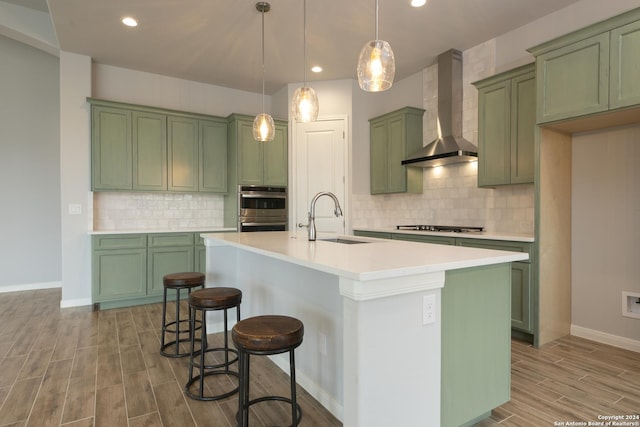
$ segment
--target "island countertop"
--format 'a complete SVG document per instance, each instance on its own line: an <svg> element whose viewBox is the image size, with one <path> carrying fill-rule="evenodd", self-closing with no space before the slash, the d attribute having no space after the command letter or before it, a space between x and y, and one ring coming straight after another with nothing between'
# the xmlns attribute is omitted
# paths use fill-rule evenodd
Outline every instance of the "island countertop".
<svg viewBox="0 0 640 427"><path fill-rule="evenodd" d="M336 236L342 239L364 242L360 244L348 244L322 240L330 237L319 236L315 242L308 241L306 232L291 231L271 232L233 233L205 233L201 235L205 240L205 245L227 245L239 247L245 250L357 281L366 281L407 276L525 260L529 258L527 253L523 253L455 246L450 246L349 236Z"/></svg>

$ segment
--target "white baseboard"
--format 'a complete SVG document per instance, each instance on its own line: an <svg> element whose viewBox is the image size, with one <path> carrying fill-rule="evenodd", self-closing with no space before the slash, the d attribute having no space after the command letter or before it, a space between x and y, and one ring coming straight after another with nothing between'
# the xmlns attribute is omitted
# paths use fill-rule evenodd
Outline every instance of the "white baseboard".
<svg viewBox="0 0 640 427"><path fill-rule="evenodd" d="M16 292L20 291L35 290L43 289L60 288L62 287L62 281L58 282L48 282L25 284L0 286L0 293Z"/></svg>
<svg viewBox="0 0 640 427"><path fill-rule="evenodd" d="M343 406L308 376L296 369L296 383L302 387L340 421L343 422ZM288 353L285 354L268 356L274 363L288 375L290 374Z"/></svg>
<svg viewBox="0 0 640 427"><path fill-rule="evenodd" d="M60 308L67 308L83 306L89 306L93 304L92 299L90 298L85 298L83 299L77 299L61 300L60 304Z"/></svg>
<svg viewBox="0 0 640 427"><path fill-rule="evenodd" d="M614 335L591 329L586 328L575 325L571 325L571 335L601 343L637 352L640 352L640 341Z"/></svg>

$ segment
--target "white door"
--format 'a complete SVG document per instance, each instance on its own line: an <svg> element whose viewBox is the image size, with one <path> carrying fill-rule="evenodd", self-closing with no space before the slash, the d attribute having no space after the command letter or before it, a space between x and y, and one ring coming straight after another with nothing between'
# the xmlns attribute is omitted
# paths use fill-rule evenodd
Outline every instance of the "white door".
<svg viewBox="0 0 640 427"><path fill-rule="evenodd" d="M345 133L345 119L332 119L330 120L320 120L309 123L296 123L296 135L293 150L296 154L295 190L295 221L294 226L299 223L306 224L311 200L319 192L329 191L337 196L344 214L346 214L345 199L345 151L346 146ZM336 218L334 214L335 204L329 196L321 196L316 203L315 216L316 229L318 233L330 233L345 234L345 217Z"/></svg>

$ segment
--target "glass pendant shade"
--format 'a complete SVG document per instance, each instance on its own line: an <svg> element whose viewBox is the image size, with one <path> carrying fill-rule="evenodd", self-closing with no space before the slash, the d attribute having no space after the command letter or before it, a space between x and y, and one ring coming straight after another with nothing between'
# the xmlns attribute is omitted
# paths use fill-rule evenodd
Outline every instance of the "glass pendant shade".
<svg viewBox="0 0 640 427"><path fill-rule="evenodd" d="M357 68L357 75L360 88L366 91L373 92L378 92L386 90L392 86L395 74L395 61L393 52L388 42L381 40L371 40L362 49L359 58Z"/></svg>
<svg viewBox="0 0 640 427"><path fill-rule="evenodd" d="M318 118L319 106L315 89L308 87L297 88L293 95L292 105L292 116L299 122L313 122Z"/></svg>
<svg viewBox="0 0 640 427"><path fill-rule="evenodd" d="M275 135L275 124L273 119L270 114L262 113L256 116L253 122L253 133L255 141L260 141L264 142L273 140Z"/></svg>

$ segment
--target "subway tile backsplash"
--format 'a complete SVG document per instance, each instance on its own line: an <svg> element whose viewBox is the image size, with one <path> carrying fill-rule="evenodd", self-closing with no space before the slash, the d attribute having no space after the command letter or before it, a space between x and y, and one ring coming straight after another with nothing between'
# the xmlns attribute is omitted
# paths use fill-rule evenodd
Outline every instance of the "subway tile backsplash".
<svg viewBox="0 0 640 427"><path fill-rule="evenodd" d="M123 230L170 230L199 228L203 229L223 226L224 196L215 194L195 193L149 193L127 192L94 192L93 197L93 230L98 231Z"/></svg>

